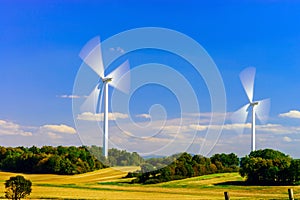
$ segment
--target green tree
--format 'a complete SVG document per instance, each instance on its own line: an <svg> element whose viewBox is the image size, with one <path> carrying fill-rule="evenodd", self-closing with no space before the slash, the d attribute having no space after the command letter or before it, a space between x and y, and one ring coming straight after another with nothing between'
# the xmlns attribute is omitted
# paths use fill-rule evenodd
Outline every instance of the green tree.
<svg viewBox="0 0 300 200"><path fill-rule="evenodd" d="M6 190L5 193L5 197L9 199L18 200L22 198L24 198L30 194L32 190L31 188L32 184L31 181L26 179L22 176L18 175L19 176L12 177L11 176L9 180L6 180L5 185Z"/></svg>
<svg viewBox="0 0 300 200"><path fill-rule="evenodd" d="M225 154L224 153L220 154L216 154L213 156L211 158L212 163L216 164L217 162L221 162L222 166L227 167L229 167L238 166L239 162L239 159L237 155L233 153L229 154Z"/></svg>
<svg viewBox="0 0 300 200"><path fill-rule="evenodd" d="M247 182L254 184L266 184L270 185L279 184L286 184L291 183L289 175L290 167L292 160L290 157L278 151L270 149L266 149L264 150L252 151L249 155L241 159L240 168L240 173L242 176L247 178ZM294 169L297 166L295 165Z"/></svg>
<svg viewBox="0 0 300 200"><path fill-rule="evenodd" d="M291 180L288 180L292 183L296 184L300 184L300 159L295 159L293 160L292 161L290 167L288 171L289 171L290 178L289 179Z"/></svg>

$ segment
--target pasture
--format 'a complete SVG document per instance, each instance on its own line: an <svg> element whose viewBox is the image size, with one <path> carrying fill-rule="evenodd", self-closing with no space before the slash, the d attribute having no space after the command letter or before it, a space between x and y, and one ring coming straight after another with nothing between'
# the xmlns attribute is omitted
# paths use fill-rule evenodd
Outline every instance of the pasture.
<svg viewBox="0 0 300 200"><path fill-rule="evenodd" d="M34 199L224 199L223 191L228 191L232 199L288 199L287 189L293 187L295 198L300 198L300 186L244 186L242 183L243 180L238 173L233 173L215 174L191 178L153 185L128 184L131 179L122 179L129 171L134 171L137 167L122 167L122 171L117 168L104 169L89 173L84 174L67 176L63 175L35 174L21 174L26 178L31 180L33 184L32 192L29 198ZM0 172L0 198L4 198L4 182L11 176L15 176L16 173Z"/></svg>

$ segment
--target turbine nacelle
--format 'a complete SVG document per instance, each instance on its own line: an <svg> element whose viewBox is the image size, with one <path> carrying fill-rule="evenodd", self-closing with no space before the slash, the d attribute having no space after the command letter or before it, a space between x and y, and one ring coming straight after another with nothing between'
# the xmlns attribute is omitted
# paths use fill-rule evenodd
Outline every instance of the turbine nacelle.
<svg viewBox="0 0 300 200"><path fill-rule="evenodd" d="M108 77L104 78L101 78L101 79L103 83L107 83L112 81L112 78Z"/></svg>
<svg viewBox="0 0 300 200"><path fill-rule="evenodd" d="M259 102L253 102L249 104L251 105L250 106L254 107L255 106L259 104Z"/></svg>

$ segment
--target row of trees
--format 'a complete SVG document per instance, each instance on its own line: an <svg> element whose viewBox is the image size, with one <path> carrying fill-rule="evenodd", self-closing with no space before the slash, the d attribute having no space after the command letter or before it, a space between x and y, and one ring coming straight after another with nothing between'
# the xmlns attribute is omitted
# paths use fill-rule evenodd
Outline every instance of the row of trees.
<svg viewBox="0 0 300 200"><path fill-rule="evenodd" d="M102 163L97 160L85 147L76 147L72 146L68 147L58 146L59 147L46 146L39 148L34 146L29 148L23 147L0 147L0 169L6 171L18 172L31 173L42 173L65 174L78 174L100 169L105 167Z"/></svg>
<svg viewBox="0 0 300 200"><path fill-rule="evenodd" d="M277 185L296 184L300 184L300 159L293 159L289 156L281 152L275 150L269 149L259 150L250 153L249 155L242 158L240 164L240 174L244 177L246 177L246 181L250 184L259 185Z"/></svg>
<svg viewBox="0 0 300 200"><path fill-rule="evenodd" d="M0 170L15 172L34 173L41 173L64 174L70 175L71 174L78 174L101 169L107 166L125 166L134 165L138 166L145 160L136 153L131 153L114 149L109 149L109 159L104 158L102 155L102 148L97 146L85 147L86 146L76 147L72 146L68 147L58 146L59 147L46 146L39 148L34 146L29 148L25 147L0 147Z"/></svg>
<svg viewBox="0 0 300 200"><path fill-rule="evenodd" d="M195 176L217 173L230 172L239 171L242 177L245 177L248 184L257 185L289 185L293 184L300 185L300 159L294 159L282 152L270 149L252 151L249 155L244 157L239 160L236 154L216 154L209 158L198 155L193 156L187 153L163 158L153 158L146 160L144 164L141 165L141 170L133 173L128 173L127 177L137 177L131 181L134 183L142 183L147 184L156 183L192 177Z"/></svg>
<svg viewBox="0 0 300 200"><path fill-rule="evenodd" d="M106 165L109 166L138 166L145 161L144 160L144 159L135 152L131 153L124 150L113 149L109 149L108 154L108 159L105 158L102 154L102 148L97 146L93 146L95 145L86 148L92 153L92 154L96 156L96 158Z"/></svg>
<svg viewBox="0 0 300 200"><path fill-rule="evenodd" d="M152 159L141 165L141 170L133 173L128 173L127 177L137 177L131 181L134 183L150 184L163 182L187 178L197 176L215 173L232 172L238 171L239 160L237 156L233 153L229 154L217 154L209 158L198 155L193 156L187 153L182 153L179 158L175 160L170 164L164 167L157 169L153 164L155 163L156 166L161 166L175 158L173 157L168 157L164 158Z"/></svg>

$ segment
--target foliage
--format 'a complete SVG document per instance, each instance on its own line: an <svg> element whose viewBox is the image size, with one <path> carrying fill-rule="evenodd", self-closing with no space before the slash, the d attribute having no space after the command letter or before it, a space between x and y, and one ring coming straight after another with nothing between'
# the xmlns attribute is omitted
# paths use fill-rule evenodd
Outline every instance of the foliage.
<svg viewBox="0 0 300 200"><path fill-rule="evenodd" d="M112 166L138 166L143 162L143 158L139 156L136 152L131 153L114 149L109 149L109 160L102 156L102 148L97 146L85 147L86 146L76 147L72 146L68 147L58 146L59 147L45 146L40 148L33 146L29 148L23 147L18 147L14 148L10 147L0 147L0 170L15 172L31 173L62 174L68 175L75 174L80 174L104 168L109 165Z"/></svg>
<svg viewBox="0 0 300 200"><path fill-rule="evenodd" d="M103 148L92 145L94 146L88 147L87 147L90 152L94 155L95 155L97 159L104 162L104 164L111 166L138 166L145 161L144 160L144 159L135 152L133 152L131 153L124 150L113 149L109 149L108 154L108 160L106 160L104 156L102 154L102 149Z"/></svg>
<svg viewBox="0 0 300 200"><path fill-rule="evenodd" d="M29 148L21 147L12 148L10 147L0 147L0 169L6 171L16 172L31 173L42 173L65 174L78 174L87 172L99 169L106 167L94 157L90 153L85 147L76 147L72 146L68 147L58 146L59 147L46 146L39 148L34 146Z"/></svg>
<svg viewBox="0 0 300 200"><path fill-rule="evenodd" d="M31 187L32 185L31 181L26 179L22 176L18 175L19 176L12 177L11 176L9 180L6 180L5 185L6 190L5 193L5 197L9 199L18 200L27 196L30 195L31 191Z"/></svg>
<svg viewBox="0 0 300 200"><path fill-rule="evenodd" d="M130 172L126 177L130 178L137 177L137 178L132 180L132 183L136 183L151 184L181 179L197 176L215 173L225 172L229 172L238 171L238 157L234 154L216 154L211 158L207 158L200 155L195 155L193 156L187 153L183 153L179 156L179 154L164 158L153 158L146 160L144 164L141 165L141 170L136 172ZM159 166L165 166L160 168Z"/></svg>
<svg viewBox="0 0 300 200"><path fill-rule="evenodd" d="M290 157L278 151L270 149L260 150L251 152L248 156L242 157L240 167L240 172L241 176L246 177L249 184L262 185L278 185L295 184L300 181L300 160L294 160Z"/></svg>

